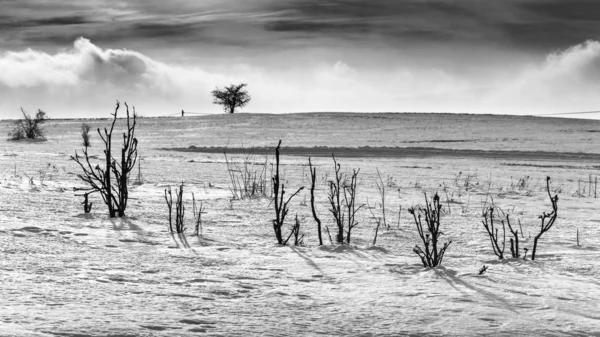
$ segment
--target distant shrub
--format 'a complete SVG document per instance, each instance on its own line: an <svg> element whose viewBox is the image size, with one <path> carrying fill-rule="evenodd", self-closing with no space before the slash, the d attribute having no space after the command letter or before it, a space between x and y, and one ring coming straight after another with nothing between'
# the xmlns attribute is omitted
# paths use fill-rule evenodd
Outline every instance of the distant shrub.
<svg viewBox="0 0 600 337"><path fill-rule="evenodd" d="M38 109L38 111L34 117L32 117L21 108L22 113L24 118L16 121L12 130L9 135L13 140L28 139L44 138L44 131L42 125L47 119L47 114L43 111Z"/></svg>
<svg viewBox="0 0 600 337"><path fill-rule="evenodd" d="M91 128L91 126L90 125L86 123L82 123L81 128L81 134L83 142L82 145L85 147L89 147L91 146L90 141L90 137L89 132Z"/></svg>

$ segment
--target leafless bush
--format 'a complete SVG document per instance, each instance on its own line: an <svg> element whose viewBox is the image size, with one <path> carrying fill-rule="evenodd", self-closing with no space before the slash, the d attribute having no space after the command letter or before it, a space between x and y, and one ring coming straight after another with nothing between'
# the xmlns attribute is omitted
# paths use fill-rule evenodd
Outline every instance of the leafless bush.
<svg viewBox="0 0 600 337"><path fill-rule="evenodd" d="M357 179L360 169L358 170L354 170L350 177L350 180L345 184L343 188L344 192L344 202L346 209L348 230L347 231L346 243L350 245L351 239L351 230L359 224L356 220L356 213L365 205L356 206Z"/></svg>
<svg viewBox="0 0 600 337"><path fill-rule="evenodd" d="M12 140L29 139L44 138L44 131L41 125L46 122L47 118L47 114L43 111L38 109L38 111L34 117L32 117L21 108L22 113L24 118L19 120L15 121L13 129L9 135Z"/></svg>
<svg viewBox="0 0 600 337"><path fill-rule="evenodd" d="M291 234L289 234L294 236L294 244L295 246L299 246L304 244L303 239L304 239L304 235L303 233L300 237L300 222L296 213L295 222L295 223L292 229L292 233Z"/></svg>
<svg viewBox="0 0 600 337"><path fill-rule="evenodd" d="M510 222L510 215L506 213L500 208L494 205L492 200L492 205L490 205L482 215L483 217L482 223L489 237L495 255L500 259L504 259L504 255L506 239L506 228L507 224L512 237L510 240L510 246L511 256L514 258L520 258L519 247L519 242L518 231L513 228ZM502 238L500 242L500 227L497 226L499 217L502 231Z"/></svg>
<svg viewBox="0 0 600 337"><path fill-rule="evenodd" d="M442 264L444 255L452 240L447 241L439 250L438 245L439 237L444 233L440 231L440 217L442 209L442 205L440 205L440 198L436 192L430 203L425 194L425 208L418 206L409 208L409 213L412 214L420 237L424 247L423 249L417 245L413 250L421 259L424 266L432 268ZM423 219L425 222L425 227L422 223Z"/></svg>
<svg viewBox="0 0 600 337"><path fill-rule="evenodd" d="M184 222L185 207L183 203L183 181L179 188L175 190L176 197L175 212L175 227L173 227L172 214L173 202L172 198L171 187L166 188L164 197L166 201L168 207L169 217L168 216L169 224L169 229L171 233L176 233L180 234L185 232L186 228Z"/></svg>
<svg viewBox="0 0 600 337"><path fill-rule="evenodd" d="M315 198L314 194L316 181L316 168L313 167L311 162L311 158L309 156L309 166L311 177L311 209L313 217L317 224L317 228L319 241L319 245L323 245L321 224L321 220L318 217L316 212L315 203Z"/></svg>
<svg viewBox="0 0 600 337"><path fill-rule="evenodd" d="M511 254L512 258L518 258L520 257L519 244L519 231L514 229L513 228L510 222L510 218L508 213L504 216L506 217L506 221L512 236L513 236L510 240L510 246ZM523 235L522 233L521 231L521 235ZM520 221L519 224L520 226Z"/></svg>
<svg viewBox="0 0 600 337"><path fill-rule="evenodd" d="M345 174L341 174L341 165L336 160L333 154L335 179L329 181L329 188L328 197L331 208L329 210L333 217L338 230L336 238L336 242L340 244L347 243L349 244L351 240L351 230L359 224L355 218L356 213L365 205L356 206L356 201L357 179L360 169L354 169L352 173L349 177ZM347 237L344 236L344 231L347 226Z"/></svg>
<svg viewBox="0 0 600 337"><path fill-rule="evenodd" d="M502 236L501 247L499 241L500 239L499 228L494 226L494 214L495 208L492 204L483 214L483 218L482 223L487 233L489 238L495 255L500 259L504 258L503 254L505 249L506 229L503 221L501 222L502 226Z"/></svg>
<svg viewBox="0 0 600 337"><path fill-rule="evenodd" d="M284 202L285 187L281 180L279 166L280 168L280 156L281 140L280 140L275 150L276 154L276 165L275 174L272 178L274 198L275 219L273 221L273 225L277 242L282 245L286 245L291 236L295 232L294 228L286 240L283 239L282 234L282 227L289 210L288 205L292 198L298 194L304 187L300 188L294 193Z"/></svg>
<svg viewBox="0 0 600 337"><path fill-rule="evenodd" d="M334 165L335 180L329 180L329 188L328 197L331 207L329 210L333 217L338 230L336 238L336 242L340 244L344 244L344 211L342 207L341 200L341 190L343 187L343 177L341 173L341 166L336 160L332 154Z"/></svg>
<svg viewBox="0 0 600 337"><path fill-rule="evenodd" d="M99 192L109 211L109 215L111 218L124 216L127 205L128 197L128 183L130 173L134 166L137 159L137 146L138 142L135 136L136 118L135 107L133 110L133 117L131 121L128 105L126 103L127 132L123 134L123 144L121 150L120 162L112 156L112 135L118 112L120 105L117 100L115 111L112 115L113 119L110 130L104 129L104 136L98 127L97 131L105 145L104 155L105 157L105 167L103 168L99 165L93 166L90 162L90 157L86 146L82 151L84 156L80 157L77 152L70 158L76 162L83 170L83 174L78 174L79 178L89 186L82 188L75 188L75 191L83 191L88 194Z"/></svg>
<svg viewBox="0 0 600 337"><path fill-rule="evenodd" d="M544 212L538 217L541 221L541 226L539 234L535 236L534 241L534 245L532 251L532 255L531 260L535 260L536 253L538 241L544 233L551 229L555 222L557 218L557 214L558 208L557 204L558 202L558 197L556 194L553 198L550 192L550 177L546 177L546 189L552 205L552 211L548 213Z"/></svg>
<svg viewBox="0 0 600 337"><path fill-rule="evenodd" d="M86 123L82 123L81 128L81 134L83 142L82 145L85 147L89 147L91 146L90 139L89 130L90 132L91 126L90 125Z"/></svg>

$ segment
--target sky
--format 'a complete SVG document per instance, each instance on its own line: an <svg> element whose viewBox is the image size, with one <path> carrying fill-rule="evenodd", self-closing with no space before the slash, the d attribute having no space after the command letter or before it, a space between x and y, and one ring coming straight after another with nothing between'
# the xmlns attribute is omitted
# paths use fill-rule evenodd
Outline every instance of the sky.
<svg viewBox="0 0 600 337"><path fill-rule="evenodd" d="M133 105L141 116L165 116L185 111L204 114L223 113L222 109L212 103L211 90L234 83L247 83L252 100L243 112L277 113L319 111L362 112L446 112L524 114L548 114L600 110L600 1L590 0L337 0L327 1L305 0L113 0L0 0L0 118L19 118L21 107L30 113L42 109L52 117L108 117L117 99Z"/></svg>

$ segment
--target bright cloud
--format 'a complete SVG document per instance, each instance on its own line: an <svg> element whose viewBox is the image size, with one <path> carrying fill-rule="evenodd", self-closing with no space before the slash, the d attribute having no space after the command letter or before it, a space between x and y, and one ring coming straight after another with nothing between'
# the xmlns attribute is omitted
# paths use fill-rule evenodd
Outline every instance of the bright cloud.
<svg viewBox="0 0 600 337"><path fill-rule="evenodd" d="M210 92L214 87L239 82L249 83L249 90L253 99L247 110L259 112L324 111L436 111L482 113L546 113L597 109L600 105L600 42L590 41L550 55L539 63L512 68L521 70L513 74L508 74L500 69L493 76L479 77L459 74L440 68L405 68L395 65L369 69L351 64L342 59L301 67L291 63L289 69L272 69L244 64L233 64L208 71L200 67L179 65L158 61L138 52L125 49L103 49L84 38L78 38L72 47L54 54L33 50L13 51L0 55L0 112L5 119L19 117L19 106L31 111L38 108L45 109L52 117L92 117L107 116L116 98L134 105L140 113L147 116L169 115L182 110L205 113L220 113L221 109L212 105Z"/></svg>

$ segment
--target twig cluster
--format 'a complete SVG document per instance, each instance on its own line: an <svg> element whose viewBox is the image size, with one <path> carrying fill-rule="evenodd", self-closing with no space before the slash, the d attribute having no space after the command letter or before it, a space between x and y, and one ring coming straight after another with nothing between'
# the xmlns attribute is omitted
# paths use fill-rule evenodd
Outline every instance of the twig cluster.
<svg viewBox="0 0 600 337"><path fill-rule="evenodd" d="M75 188L75 191L83 191L88 194L98 192L107 206L111 218L124 216L127 207L128 195L128 185L129 175L134 166L137 159L137 146L138 142L135 136L136 118L135 107L133 110L133 118L131 119L127 103L125 103L127 119L127 132L123 134L123 144L121 150L120 160L115 159L112 155L112 135L117 118L117 114L120 106L119 102L117 101L112 123L108 131L105 127L103 135L98 127L97 131L105 145L104 153L105 159L105 168L98 165L93 166L90 162L90 158L87 147L83 147L83 158L76 151L75 156L69 157L73 160L82 168L83 174L76 175L89 187L81 188Z"/></svg>
<svg viewBox="0 0 600 337"><path fill-rule="evenodd" d="M322 225L321 221L317 215L315 205L315 198L314 194L316 181L316 168L312 166L311 158L309 156L309 166L311 177L311 209L313 217L317 224L317 228L319 243L319 245L323 245L322 234Z"/></svg>
<svg viewBox="0 0 600 337"><path fill-rule="evenodd" d="M292 235L295 231L295 227L286 240L283 239L282 232L282 228L289 210L288 205L292 198L298 194L305 187L301 187L285 201L284 197L285 193L285 185L281 182L280 169L280 156L281 140L280 140L275 150L276 156L276 163L275 174L272 178L273 191L274 195L274 202L275 218L272 222L277 242L282 245L286 245ZM298 228L299 230L299 223Z"/></svg>
<svg viewBox="0 0 600 337"><path fill-rule="evenodd" d="M351 242L351 230L359 224L356 220L356 214L364 205L356 206L356 197L359 170L354 169L350 176L341 173L341 165L336 160L333 154L335 179L329 181L328 199L330 204L329 210L333 217L338 230L336 237L336 242L340 244ZM346 237L344 234L347 226Z"/></svg>
<svg viewBox="0 0 600 337"><path fill-rule="evenodd" d="M173 201L172 194L170 186L165 189L164 197L166 201L168 208L169 231L172 233L184 233L186 229L184 221L185 209L183 202L183 181L179 188L175 190L176 197L175 210L175 227L173 227L172 214L173 216Z"/></svg>
<svg viewBox="0 0 600 337"><path fill-rule="evenodd" d="M556 194L553 198L550 192L550 177L547 177L546 180L547 193L549 197L552 207L552 211L548 213L546 212L539 216L541 223L540 232L534 238L534 243L532 251L531 260L535 260L536 253L538 241L544 233L551 229L555 222L557 218L558 204L558 197Z"/></svg>
<svg viewBox="0 0 600 337"><path fill-rule="evenodd" d="M442 247L438 249L438 245L439 237L444 233L440 231L440 217L442 210L442 206L437 192L429 203L425 194L425 209L419 206L409 208L408 212L413 216L419 235L424 246L423 248L416 245L413 251L420 257L424 267L434 267L441 265L446 250L452 242L452 239L445 243ZM423 219L425 222L425 227L423 224Z"/></svg>

